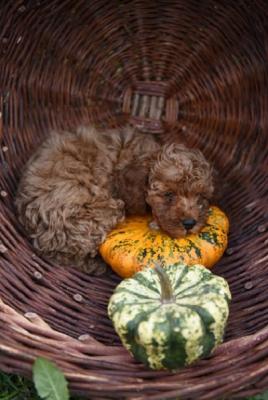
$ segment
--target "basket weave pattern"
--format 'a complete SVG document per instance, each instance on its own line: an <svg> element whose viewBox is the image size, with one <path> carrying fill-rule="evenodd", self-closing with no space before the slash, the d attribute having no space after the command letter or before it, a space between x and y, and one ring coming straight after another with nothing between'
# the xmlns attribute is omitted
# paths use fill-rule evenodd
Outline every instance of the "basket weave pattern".
<svg viewBox="0 0 268 400"><path fill-rule="evenodd" d="M83 394L93 399L124 398L133 399L195 399L240 398L268 389L268 207L267 177L268 159L268 8L266 0L201 1L193 0L159 1L123 0L14 0L1 3L0 10L0 330L0 370L31 376L32 361L39 355L52 359L63 369L73 393ZM210 358L176 373L154 372L135 362L121 345L107 316L107 301L119 280L111 271L104 277L90 277L71 268L63 268L47 262L36 255L16 219L13 202L22 167L31 153L53 128L73 129L76 125L91 122L101 127L114 127L130 122L142 130L163 135L172 129L188 145L201 148L219 170L222 193L220 203L231 219L230 247L214 271L228 279L233 299L225 341Z"/></svg>

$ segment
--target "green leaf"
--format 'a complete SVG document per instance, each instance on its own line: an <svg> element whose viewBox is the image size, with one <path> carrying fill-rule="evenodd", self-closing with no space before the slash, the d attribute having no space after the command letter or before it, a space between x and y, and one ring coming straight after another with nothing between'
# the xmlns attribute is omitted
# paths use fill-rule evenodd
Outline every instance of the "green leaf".
<svg viewBox="0 0 268 400"><path fill-rule="evenodd" d="M49 400L69 400L69 394L67 386L67 382L63 374L56 365L49 361L41 357L38 357L35 362L33 366L33 380L37 391L39 395L42 399Z"/></svg>

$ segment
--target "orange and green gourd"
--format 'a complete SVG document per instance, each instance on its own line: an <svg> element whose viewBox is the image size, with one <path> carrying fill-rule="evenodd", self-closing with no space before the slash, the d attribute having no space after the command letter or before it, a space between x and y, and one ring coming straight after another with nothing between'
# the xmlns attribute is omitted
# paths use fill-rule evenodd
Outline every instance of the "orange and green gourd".
<svg viewBox="0 0 268 400"><path fill-rule="evenodd" d="M160 261L169 264L180 262L188 265L201 264L208 268L212 268L215 263L221 258L227 246L227 239L229 228L229 222L227 217L217 206L211 206L209 210L208 216L206 224L198 234L189 234L183 238L173 239L160 230L155 230L150 228L151 216L137 217L129 217L109 233L105 241L101 245L99 250L102 257L118 275L124 278L130 277L147 266L151 266Z"/></svg>

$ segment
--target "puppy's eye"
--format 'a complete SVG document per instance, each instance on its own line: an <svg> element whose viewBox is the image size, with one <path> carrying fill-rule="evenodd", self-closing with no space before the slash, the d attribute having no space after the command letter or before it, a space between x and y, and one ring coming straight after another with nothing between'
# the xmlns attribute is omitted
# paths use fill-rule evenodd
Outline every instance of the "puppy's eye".
<svg viewBox="0 0 268 400"><path fill-rule="evenodd" d="M173 196L174 198L174 193L172 192L166 192L165 191L164 196L167 200L172 200Z"/></svg>
<svg viewBox="0 0 268 400"><path fill-rule="evenodd" d="M208 204L207 198L206 200L203 196L201 196L198 201L198 207L201 209L205 208Z"/></svg>

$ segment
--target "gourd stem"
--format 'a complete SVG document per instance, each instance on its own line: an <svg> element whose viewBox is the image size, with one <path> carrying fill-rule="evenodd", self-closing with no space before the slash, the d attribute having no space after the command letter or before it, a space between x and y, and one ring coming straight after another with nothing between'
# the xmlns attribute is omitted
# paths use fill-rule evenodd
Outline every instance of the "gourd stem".
<svg viewBox="0 0 268 400"><path fill-rule="evenodd" d="M162 267L158 264L155 265L155 270L158 276L160 282L161 290L161 299L162 303L168 303L173 301L174 300L173 291L170 280L167 274Z"/></svg>

